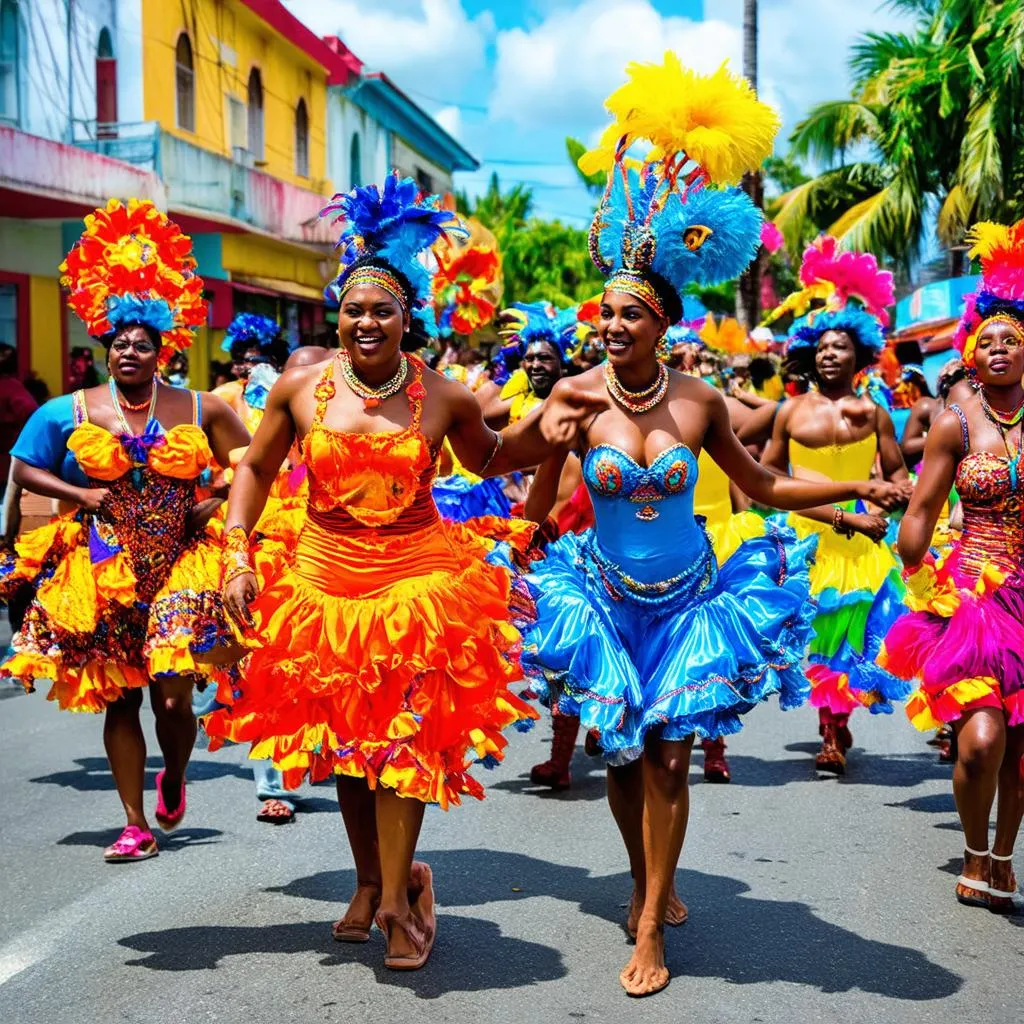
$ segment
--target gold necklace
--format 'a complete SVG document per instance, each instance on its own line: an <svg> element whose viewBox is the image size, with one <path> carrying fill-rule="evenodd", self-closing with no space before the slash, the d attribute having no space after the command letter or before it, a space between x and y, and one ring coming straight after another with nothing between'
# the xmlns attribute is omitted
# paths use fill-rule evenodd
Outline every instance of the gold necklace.
<svg viewBox="0 0 1024 1024"><path fill-rule="evenodd" d="M408 357L402 353L399 366L394 376L378 388L364 383L356 374L349 354L343 350L338 356L343 378L352 392L362 399L365 410L379 407L383 402L397 394L403 386L408 374Z"/></svg>
<svg viewBox="0 0 1024 1024"><path fill-rule="evenodd" d="M607 389L612 398L628 411L637 414L646 413L658 405L665 397L668 391L669 375L665 366L659 363L657 376L653 384L639 392L628 391L620 382L611 363L605 363L605 380Z"/></svg>

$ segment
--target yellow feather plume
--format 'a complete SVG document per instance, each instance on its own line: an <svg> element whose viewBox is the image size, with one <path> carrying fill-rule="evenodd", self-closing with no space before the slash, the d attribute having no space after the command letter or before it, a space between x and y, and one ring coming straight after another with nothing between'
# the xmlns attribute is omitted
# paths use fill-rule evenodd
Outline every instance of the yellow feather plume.
<svg viewBox="0 0 1024 1024"><path fill-rule="evenodd" d="M757 168L770 153L781 122L775 111L760 101L747 81L732 74L725 63L712 75L703 75L683 66L675 53L666 52L663 65L632 63L626 68L629 81L610 96L605 105L615 120L604 132L597 148L584 154L578 162L581 170L589 174L607 170L613 165L617 143L624 135L631 142L646 139L654 147L647 160L651 162L682 152L699 164L716 184L736 184L747 171Z"/></svg>
<svg viewBox="0 0 1024 1024"><path fill-rule="evenodd" d="M996 250L1009 248L1011 244L1010 234L1011 230L1008 226L990 222L979 222L969 229L966 236L966 240L971 246L969 253L970 258L988 259Z"/></svg>

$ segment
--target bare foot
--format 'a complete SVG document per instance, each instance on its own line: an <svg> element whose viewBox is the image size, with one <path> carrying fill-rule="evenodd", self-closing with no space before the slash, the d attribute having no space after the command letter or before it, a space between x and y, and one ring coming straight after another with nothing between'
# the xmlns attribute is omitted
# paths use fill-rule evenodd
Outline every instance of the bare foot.
<svg viewBox="0 0 1024 1024"><path fill-rule="evenodd" d="M669 894L664 923L674 927L684 925L688 918L688 908L680 899L673 884ZM636 940L639 920L643 910L643 904L639 899L635 887L631 898L627 917L626 930L631 939Z"/></svg>
<svg viewBox="0 0 1024 1024"><path fill-rule="evenodd" d="M670 974L664 963L664 937L663 926L642 922L638 930L636 947L630 961L620 974L620 982L627 994L633 997L641 997L653 994L665 988L669 984Z"/></svg>
<svg viewBox="0 0 1024 1024"><path fill-rule="evenodd" d="M432 937L436 929L435 902L435 896L432 883L432 871L427 863L414 861L410 872L409 895L410 912L417 918L426 934Z"/></svg>

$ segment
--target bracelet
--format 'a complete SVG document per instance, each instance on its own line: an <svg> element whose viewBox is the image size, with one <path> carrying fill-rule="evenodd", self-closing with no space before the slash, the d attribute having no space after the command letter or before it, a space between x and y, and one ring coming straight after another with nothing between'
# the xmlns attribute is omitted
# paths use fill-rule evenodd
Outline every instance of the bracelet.
<svg viewBox="0 0 1024 1024"><path fill-rule="evenodd" d="M837 534L850 538L854 532L851 528L844 525L845 515L845 510L840 506L835 506L833 511L832 530Z"/></svg>
<svg viewBox="0 0 1024 1024"><path fill-rule="evenodd" d="M244 575L253 571L250 559L249 534L242 525L237 525L228 530L225 535L222 553L222 566L223 572L222 587L226 585L239 576Z"/></svg>
<svg viewBox="0 0 1024 1024"><path fill-rule="evenodd" d="M503 446L503 435L500 431L495 433L495 441L486 460L480 468L478 475L483 475Z"/></svg>

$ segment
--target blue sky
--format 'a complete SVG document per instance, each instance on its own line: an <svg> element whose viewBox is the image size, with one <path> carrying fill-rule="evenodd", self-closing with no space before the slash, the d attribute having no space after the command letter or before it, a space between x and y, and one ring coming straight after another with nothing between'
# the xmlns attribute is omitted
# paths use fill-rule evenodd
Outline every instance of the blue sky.
<svg viewBox="0 0 1024 1024"><path fill-rule="evenodd" d="M458 175L456 186L480 192L494 170L505 185L520 181L534 189L536 212L584 227L593 205L565 157L564 140L568 133L593 142L605 122L603 98L622 81L624 67L630 60L658 60L666 49L675 49L686 64L710 71L726 58L740 71L742 0L531 0L491 3L473 0L285 0L290 9L320 34L338 34L372 70L383 70L448 128L484 165L480 173ZM863 32L902 28L906 21L874 0L760 0L760 93L782 113L784 125L776 150L785 151L784 137L812 103L848 94L847 57L850 43Z"/></svg>

